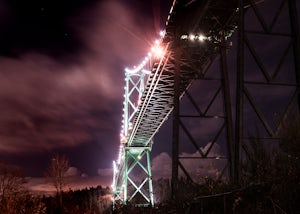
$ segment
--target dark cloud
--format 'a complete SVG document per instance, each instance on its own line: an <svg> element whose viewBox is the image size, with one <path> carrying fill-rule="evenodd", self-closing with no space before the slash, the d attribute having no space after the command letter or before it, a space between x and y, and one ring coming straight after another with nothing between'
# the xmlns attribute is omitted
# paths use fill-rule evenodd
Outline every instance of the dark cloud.
<svg viewBox="0 0 300 214"><path fill-rule="evenodd" d="M84 171L93 171L97 174L97 168L105 165L110 166L112 160L117 154L118 137L120 132L124 82L124 68L140 61L147 52L156 35L151 17L145 16L133 2L107 1L67 1L62 3L58 1L32 1L27 2L11 1L1 1L0 6L1 15L0 28L0 111L0 154L17 164L18 157L25 157L47 152L46 158L52 152L61 152L71 148L70 153L78 156L69 156L71 164L80 161L81 169L85 159L90 159L89 154L95 155L95 150L101 149L106 154L97 156L98 163L88 163L85 167L95 167L94 171L90 169ZM98 148L79 156L75 149L87 144L87 148L92 148L91 144ZM38 160L45 162L49 160ZM41 171L45 169L35 169Z"/></svg>

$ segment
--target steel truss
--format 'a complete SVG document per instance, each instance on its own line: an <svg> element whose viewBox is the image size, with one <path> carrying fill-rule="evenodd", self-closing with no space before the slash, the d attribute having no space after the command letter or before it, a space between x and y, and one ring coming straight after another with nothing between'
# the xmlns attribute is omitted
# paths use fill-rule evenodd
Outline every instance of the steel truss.
<svg viewBox="0 0 300 214"><path fill-rule="evenodd" d="M222 179L226 177L231 179L233 172L232 156L234 147L234 138L229 76L226 56L229 45L227 41L236 27L237 22L237 1L231 1L230 4L224 2L212 1L207 1L203 3L201 12L197 11L198 16L198 21L190 25L190 23L186 23L191 33L204 32L204 36L210 33L211 37L203 43L196 43L192 40L187 40L180 44L175 53L174 101L173 120L172 164L172 195L173 199L177 199L184 189L180 189L179 181L179 177L184 176L189 182L196 183L199 176L194 172L190 171L185 165L189 162L194 165L195 169L202 166L204 162L221 163L222 167L218 173L217 178ZM197 135L201 129L212 129L212 132L207 140ZM213 154L213 147L222 144L223 149L225 150L223 154ZM201 81L200 85L206 84L205 91L196 91L191 87ZM216 63L216 59L220 61L219 68L216 69L211 67ZM205 125L207 121L216 125L212 128ZM186 151L187 145L192 145L188 156ZM188 78L188 83L187 87L182 87L187 80ZM187 108L189 109L188 113L184 113ZM203 95L199 98L194 98L200 95ZM211 84L217 87L210 87ZM210 97L205 96L211 93ZM188 107L185 103L189 103Z"/></svg>
<svg viewBox="0 0 300 214"><path fill-rule="evenodd" d="M199 163L206 159L220 159L220 157L210 157L210 150L220 137L221 133L225 134L225 139L227 147L227 154L223 158L228 160L228 174L231 181L238 182L240 177L242 160L247 156L247 141L260 132L256 139L263 141L280 140L280 131L283 122L287 115L293 111L299 112L300 57L299 33L299 26L297 20L296 5L294 0L284 0L279 3L279 6L271 20L271 24L267 25L264 15L269 13L260 11L260 7L264 2L252 0L248 1L239 1L238 11L239 16L236 16L236 23L238 27L237 69L232 68L229 70L226 57L227 47L226 40L220 36L218 45L220 64L220 76L217 78L207 78L209 67L199 66L199 71L198 79L204 81L220 81L220 86L210 101L207 102L207 106L202 110L193 95L189 93L189 88L185 93L185 97L190 103L196 114L184 115L180 106L180 98L177 92L181 84L180 82L182 77L180 65L177 66L177 75L174 88L175 92L174 99L173 124L172 175L172 197L176 198L178 190L178 171L181 170L188 180L194 182L191 173L184 166L181 162L187 159L193 161L200 158ZM207 151L203 152L199 145L204 145L198 141L191 131L191 127L187 128L184 122L184 118L189 118L189 120L200 118L209 118L212 120L223 120L222 126L216 132L211 134L211 143ZM274 69L272 74L266 64L270 59L264 59L258 53L254 43L257 42L250 39L250 34L265 35L265 42L275 37L282 39L289 38L289 42L282 48L282 52L278 52L266 53L270 56L277 55L276 60L271 61ZM275 106L268 106L267 100L268 94L264 98L256 97L251 89L251 85L255 85L271 87L276 90L281 89L273 98L273 105L284 105L283 111L276 113L280 116L276 124L270 124L270 115L266 116L269 112L265 112L261 109L261 106L267 106L269 111ZM235 124L235 131L233 127L232 109L231 100L229 85L234 85L229 80L228 76L232 71L236 71L237 83L236 93ZM222 92L223 100L223 115L209 115L208 113L217 96ZM180 154L180 143L185 144L190 141L199 156L185 157ZM280 24L290 23L290 32L280 32L276 27L276 23L280 21L280 16L285 9L290 20ZM257 64L256 68L251 71L252 73L261 73L263 78L259 80L253 80L246 75L247 67L251 63L246 63L249 56L253 58L252 62ZM246 25L250 23L254 15L260 25L260 29L246 29ZM249 109L252 109L257 118L253 126L253 118L246 117ZM281 92L286 93L286 88L289 88L290 92L288 99L283 100L279 95ZM279 75L283 73L290 76L289 82L281 76ZM189 63L195 63L194 67L197 66L195 58L190 57ZM179 133L187 136L183 142ZM227 31L221 29L219 35L223 35ZM262 89L257 89L256 94L262 94ZM249 50L248 55L246 60L245 53L246 48ZM247 16L246 10L248 14L252 10L252 16ZM200 130L206 127L198 124ZM286 63L293 66L287 67ZM292 60L291 59L289 54L293 55ZM263 9L270 9L268 6ZM273 1L268 1L271 5Z"/></svg>
<svg viewBox="0 0 300 214"><path fill-rule="evenodd" d="M195 165L195 169L202 166L204 162L219 162L223 165L217 178L218 179L227 177L231 178L233 172L231 156L233 152L233 127L230 92L226 52L229 47L226 40L226 32L223 31L219 40L215 45L216 51L213 58L207 62L205 66L199 69L193 79L192 84L194 85L204 84L208 87L212 84L217 87L208 90L213 93L206 99L204 93L209 94L209 91L191 90L189 86L185 91L183 99L177 91L180 89L181 81L186 77L178 64L175 78L174 90L175 92L174 99L173 122L173 138L172 169L172 195L175 200L178 195L178 191L181 192L178 182L178 178L182 176L186 177L189 182L195 183L199 177L194 172L190 172L185 166L183 162L189 161ZM200 138L196 136L198 132L195 132L195 128L198 130L208 128L203 124L203 120L206 123L214 123L215 127L208 141L204 141ZM195 153L188 155L184 155L184 150L180 150L180 143L185 145L185 150L187 144L191 144ZM212 154L212 148L218 144L222 144L225 151L223 155L218 155ZM217 57L219 60L219 72L212 71L211 67ZM189 61L190 67L197 68L197 58L189 57ZM216 103L222 107L220 112L220 108L216 108ZM182 108L189 108L188 113ZM195 98L200 94L204 95L199 98ZM182 98L185 102L179 102ZM205 144L209 147L204 149ZM183 58L184 53L179 57ZM192 123L194 126L187 126ZM181 107L182 103L186 105ZM181 170L182 174L178 174Z"/></svg>
<svg viewBox="0 0 300 214"><path fill-rule="evenodd" d="M281 138L280 133L283 123L287 116L292 113L299 113L300 101L299 89L300 81L300 49L299 26L295 0L269 1L261 2L257 4L252 0L248 1L247 7L244 7L246 1L240 0L240 4L237 57L237 78L236 101L236 138L234 164L235 168L234 173L234 178L237 183L241 177L241 164L249 154L248 144L251 139L255 138L261 143L269 146L276 145Z"/></svg>

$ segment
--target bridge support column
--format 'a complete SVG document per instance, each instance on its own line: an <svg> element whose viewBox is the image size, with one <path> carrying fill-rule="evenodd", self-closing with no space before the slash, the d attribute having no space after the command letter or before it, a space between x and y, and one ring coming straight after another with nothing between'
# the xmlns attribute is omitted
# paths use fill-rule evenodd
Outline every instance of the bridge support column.
<svg viewBox="0 0 300 214"><path fill-rule="evenodd" d="M151 151L149 147L125 147L125 165L124 184L123 193L124 195L123 202L126 206L126 204L131 203L137 206L153 206L154 204L153 190L152 179L151 167L150 152ZM133 178L132 174L137 175ZM146 186L148 182L148 187Z"/></svg>
<svg viewBox="0 0 300 214"><path fill-rule="evenodd" d="M180 67L179 63L180 59L180 52L178 49L176 52L175 60L176 66L175 64L174 83L174 97L173 101L174 103L173 116L172 145L172 170L171 191L171 196L173 200L177 200L178 184L178 180L179 152L179 133L180 129L179 124L180 101Z"/></svg>
<svg viewBox="0 0 300 214"><path fill-rule="evenodd" d="M150 150L147 150L146 152L147 158L147 163L148 177L149 193L151 205L152 207L154 204L153 188L152 179L151 165Z"/></svg>
<svg viewBox="0 0 300 214"><path fill-rule="evenodd" d="M241 170L240 161L241 163L241 150L243 131L243 107L244 99L243 95L244 75L244 47L243 43L245 39L244 26L244 1L240 0L239 5L239 19L238 34L237 63L237 77L236 100L236 114L235 131L236 129L235 135L234 158L234 175L233 179L234 183L238 183L240 178Z"/></svg>
<svg viewBox="0 0 300 214"><path fill-rule="evenodd" d="M222 34L220 46L220 67L222 78L223 89L224 105L225 116L226 130L226 138L228 154L229 174L230 181L234 181L234 170L233 159L232 157L234 153L234 141L232 113L231 104L230 86L229 75L227 59L227 54L226 52L228 48L228 44L227 46L225 31L223 31Z"/></svg>
<svg viewBox="0 0 300 214"><path fill-rule="evenodd" d="M129 175L128 170L128 158L127 151L125 151L125 174L123 189L124 197L123 195L124 199L123 197L123 203L126 205L128 198L127 200L128 196L128 177L129 179L128 173Z"/></svg>
<svg viewBox="0 0 300 214"><path fill-rule="evenodd" d="M292 0L289 0L288 2L290 19L291 31L292 35L293 35L292 39L293 49L294 59L295 77L298 90L299 90L300 86L300 40L299 25L297 12L296 1ZM298 95L298 113L300 113L300 92Z"/></svg>

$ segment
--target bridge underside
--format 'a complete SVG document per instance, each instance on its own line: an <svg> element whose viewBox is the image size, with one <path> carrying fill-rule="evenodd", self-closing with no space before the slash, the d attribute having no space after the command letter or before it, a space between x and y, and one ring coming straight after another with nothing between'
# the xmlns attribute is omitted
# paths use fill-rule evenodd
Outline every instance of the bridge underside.
<svg viewBox="0 0 300 214"><path fill-rule="evenodd" d="M115 191L115 198L119 198L125 203L132 202L134 197L138 194L142 196L145 204L153 204L152 182L149 153L152 146L152 138L167 118L173 109L174 105L175 84L174 83L175 73L179 72L180 77L179 92L179 98L183 96L187 88L191 85L193 80L204 76L207 69L219 53L219 47L223 38L229 37L236 26L237 1L226 2L221 1L174 1L166 26L165 33L161 43L165 53L162 58L154 60L150 68L150 73L143 92L133 118L132 125L126 137L126 141L121 145L121 160L119 164L116 164L117 172L114 177ZM142 184L137 184L131 179L130 174L136 167L140 168L145 172ZM191 33L205 35L204 41L200 41L200 35L197 36L198 40L191 44L187 38ZM146 156L146 167L139 161L145 156ZM146 190L142 188L148 182Z"/></svg>
<svg viewBox="0 0 300 214"><path fill-rule="evenodd" d="M248 33L284 35L292 39L292 36L273 31L272 27L266 26L256 7L257 1L219 0L197 1L174 1L167 22L164 37L160 40L164 51L163 57L156 59L152 59L150 66L150 73L138 96L139 104L134 106L130 100L131 91L129 91L125 105L133 106L133 110L125 121L126 130L121 141L119 160L115 163L114 178L114 199L120 201L125 204L129 203L142 206L153 205L154 201L153 194L150 153L154 136L173 110L173 140L172 189L178 191L178 175L179 168L189 180L194 180L181 160L190 158L179 156L179 130L183 131L197 153L197 159L213 158L226 160L226 168L230 179L238 181L240 172L241 151L245 140L250 139L244 133L250 122L244 117L250 106L266 131L266 139L276 139L283 120L299 97L299 61L299 32L297 24L291 27L292 34L298 39L291 40L278 65L275 75L269 76L265 71L264 65L251 44L244 24L245 10L253 10L263 27L263 31L258 30ZM263 85L261 84L291 87L293 92L279 122L275 127L271 127L248 89L254 85ZM233 118L228 76L227 54L229 48L227 40L239 25L238 57L236 105L235 130L233 130ZM216 132L210 140L211 144L205 151L197 144L188 127L184 122L186 118L197 118L220 121ZM201 103L206 102L204 110L200 108L193 96L188 90L193 83L200 80L207 83L214 82L218 85L210 99L202 99ZM289 50L294 46L295 66L298 79L289 83L278 82L277 75ZM246 46L266 80L247 80L245 73L244 46ZM228 153L223 157L210 157L210 151L220 138L220 134L224 134L224 144ZM179 104L183 97L189 101L198 115L182 114ZM211 112L214 103L221 105L222 112ZM219 68L211 73L211 68L218 58L220 62ZM289 0L289 9L295 9L295 1ZM137 89L142 80L140 78L132 88ZM276 14L278 16L281 10L278 10ZM288 1L283 0L281 5ZM248 100L246 105L244 99Z"/></svg>

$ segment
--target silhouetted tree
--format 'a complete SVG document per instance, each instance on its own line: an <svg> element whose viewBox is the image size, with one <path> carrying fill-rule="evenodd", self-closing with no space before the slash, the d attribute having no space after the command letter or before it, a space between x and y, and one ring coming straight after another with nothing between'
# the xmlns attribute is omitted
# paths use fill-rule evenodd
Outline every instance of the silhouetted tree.
<svg viewBox="0 0 300 214"><path fill-rule="evenodd" d="M3 163L0 163L0 197L1 195L0 202L0 213L13 213L10 209L12 208L14 203L15 195L21 191L22 187L22 185L25 181L23 177L22 178L20 170L17 166L7 165Z"/></svg>
<svg viewBox="0 0 300 214"><path fill-rule="evenodd" d="M64 155L55 155L51 160L48 168L46 174L51 180L53 184L56 189L57 193L57 197L59 204L60 211L62 208L62 194L64 186L66 185L65 180L65 176L68 169L70 165L69 166L69 161L67 157Z"/></svg>
<svg viewBox="0 0 300 214"><path fill-rule="evenodd" d="M272 159L270 155L271 152L267 150L267 149L259 138L260 137L251 137L248 146L244 143L243 148L246 154L246 158L247 158L243 164L243 168L244 182L248 183L249 182L253 183L258 182L266 182L271 175L272 167Z"/></svg>
<svg viewBox="0 0 300 214"><path fill-rule="evenodd" d="M44 202L43 204L41 197L36 195L33 195L26 191L22 192L17 194L19 195L15 196L15 198L14 209L16 214L45 214L46 212L46 206Z"/></svg>

